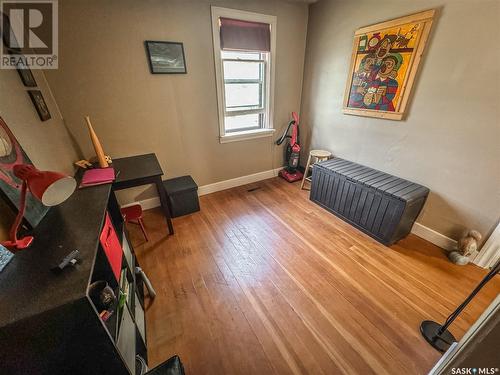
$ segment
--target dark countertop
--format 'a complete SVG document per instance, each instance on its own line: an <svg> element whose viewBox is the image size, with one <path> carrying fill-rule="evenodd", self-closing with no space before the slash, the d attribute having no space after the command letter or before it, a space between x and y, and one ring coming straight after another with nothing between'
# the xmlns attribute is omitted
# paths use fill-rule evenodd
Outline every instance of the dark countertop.
<svg viewBox="0 0 500 375"><path fill-rule="evenodd" d="M99 235L102 227L111 189L111 183L82 189L77 189L67 201L58 206L52 207L40 223L31 233L35 238L31 247L18 252L0 274L0 327L60 306L84 297L92 272L99 241ZM52 273L51 268L56 265L69 253L75 249L79 251L79 263L74 267L69 267L58 274Z"/></svg>

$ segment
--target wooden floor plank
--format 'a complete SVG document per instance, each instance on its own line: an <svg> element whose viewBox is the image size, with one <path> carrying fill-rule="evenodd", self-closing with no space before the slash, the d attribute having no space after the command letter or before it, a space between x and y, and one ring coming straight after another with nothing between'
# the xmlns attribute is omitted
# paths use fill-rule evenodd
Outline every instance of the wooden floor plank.
<svg viewBox="0 0 500 375"><path fill-rule="evenodd" d="M297 287L304 292L303 294L317 307L321 308L323 316L327 319L332 326L336 326L338 331L343 335L340 337L350 337L351 341L352 342L356 340L351 334L347 326L347 329L343 329L343 325L338 323L335 324L336 318L319 303L317 298L316 298L301 284L306 284L309 282L306 280L301 282L288 271L280 262L280 266L287 274L290 280L291 278L295 283L295 287ZM336 303L334 307L342 306L351 308L350 312L346 310L337 312L340 320L344 316L349 316L354 317L358 314L360 318L361 316L357 310L353 309L349 304ZM325 297L324 290L332 290L331 285L319 285L322 280L320 279L316 279L316 284L320 287L316 288L315 289L314 285L309 285L309 290L313 291L317 289L318 291L319 298ZM301 270L297 270L296 274L317 275L318 268L314 269L306 270L303 268L307 266L305 262L301 262L300 266ZM363 352L365 358L373 364L377 362L370 353L362 350L360 351ZM366 347L372 347L377 349L375 350L380 350L381 346L379 343L372 342ZM337 295L328 297L327 298L337 301L342 298L341 294L337 293ZM257 216L253 215L251 220L247 221L246 224L250 226L257 221L255 218ZM370 341L370 335L363 335L357 339L360 339L366 341ZM263 242L265 234L261 233L257 242ZM389 354L386 359L391 361L392 366L396 367L398 365L392 360L391 360ZM358 363L364 360L363 356L355 359L354 363ZM265 215L261 212L257 215L261 218ZM286 262L288 258L286 258L281 261ZM260 251L266 251L263 247ZM367 323L367 321L363 319L363 323ZM305 256L301 258L305 261ZM355 318L351 322L356 322ZM353 332L357 331L353 327ZM265 223L263 224L272 227L266 223ZM380 342L380 335L378 338ZM270 233L267 230L266 233ZM325 271L324 274L328 274ZM294 298L295 301L298 298ZM369 329L374 327L368 327ZM381 369L379 366L379 372ZM289 303L292 305L294 303ZM339 341L337 338L337 343ZM349 326L349 324L345 325ZM367 371L365 368L365 372Z"/></svg>
<svg viewBox="0 0 500 375"><path fill-rule="evenodd" d="M157 291L157 298L147 304L147 329L150 365L155 365L175 354L180 354L188 374L425 374L440 357L419 334L418 325L422 319L442 320L464 299L486 272L472 264L462 267L450 264L442 250L413 235L387 248L308 200L308 192L276 178L200 197L201 212L174 219L176 235L165 235L165 223L159 209L147 211L144 218L151 241L146 243L135 226L130 229L140 264L150 277ZM453 333L460 338L500 290L500 280L493 280L477 297L452 327Z"/></svg>
<svg viewBox="0 0 500 375"><path fill-rule="evenodd" d="M318 298L326 298L326 301L330 300L337 301L342 297L341 293L334 296L326 296L324 291L336 291L330 287L328 287L332 285L322 285L321 284L319 288L315 288L309 281L315 280L318 285L321 279L307 279L302 281L302 284L309 284L308 289L312 291L309 293L305 290L303 291L309 295L309 299L313 300L315 305L321 307L323 312L323 315L327 316L331 324L335 320L331 314L324 309L322 304L317 302L319 300L312 296L315 290L317 290ZM306 262L302 261L299 268L295 274L299 275L303 274L310 275L315 275L320 274L324 277L331 275L327 271L321 272L317 272L321 270L319 267L309 270L304 270L304 267L307 267ZM349 330L349 323L356 322L356 314L358 314L362 317L357 310L351 310L349 311L342 311L340 314L340 318L343 316L350 316L352 321L345 322L345 324ZM377 337L377 343L372 342L367 346L378 350L383 349L384 340L381 340L381 334L373 336ZM368 324L368 320L365 319L362 321L364 325L362 332L365 334L357 339L364 341L369 340L369 334L368 336L364 333L369 333L371 327L367 327L366 324ZM397 363L394 359L390 359L390 354L388 359L392 361L391 363L392 367L396 368ZM348 330L341 330L344 336L351 336ZM298 281L297 283L297 278L290 274L288 275L296 281L298 287L302 287ZM336 303L333 307L341 306L345 306L349 307L349 304L342 304ZM302 253L301 258L302 260L306 260L306 255ZM354 361L354 363L357 363L364 358L359 358ZM365 352L365 357L370 358L370 354ZM403 365L407 366L411 366L411 361ZM265 234L261 234L260 238L261 242ZM356 332L357 327L353 327L353 332ZM261 217L264 215L260 212L259 217ZM254 222L256 221L255 217L251 220ZM351 342L356 340L351 337ZM339 323L335 325L339 328ZM337 338L337 346L339 340ZM411 359L415 359L414 355ZM266 233L270 233L267 230ZM284 260L286 263L286 258ZM373 360L370 362L374 362Z"/></svg>

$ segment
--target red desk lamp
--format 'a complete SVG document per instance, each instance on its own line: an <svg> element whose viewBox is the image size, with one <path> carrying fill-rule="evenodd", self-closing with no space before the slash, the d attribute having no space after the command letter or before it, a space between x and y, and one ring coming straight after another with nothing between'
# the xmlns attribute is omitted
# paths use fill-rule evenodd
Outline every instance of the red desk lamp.
<svg viewBox="0 0 500 375"><path fill-rule="evenodd" d="M54 206L60 204L70 197L76 187L76 182L74 178L56 172L46 171L40 171L32 165L21 164L13 166L13 171L15 176L22 180L22 184L18 214L10 230L10 240L0 243L12 251L24 249L30 246L34 238L33 236L28 236L18 239L17 234L20 225L26 208L26 196L28 190L46 206Z"/></svg>

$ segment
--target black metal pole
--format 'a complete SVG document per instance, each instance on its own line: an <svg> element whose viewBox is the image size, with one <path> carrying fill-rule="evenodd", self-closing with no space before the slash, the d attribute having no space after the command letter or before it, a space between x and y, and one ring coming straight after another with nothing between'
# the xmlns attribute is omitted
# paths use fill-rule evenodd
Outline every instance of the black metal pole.
<svg viewBox="0 0 500 375"><path fill-rule="evenodd" d="M427 341L436 349L442 352L446 351L448 349L452 342L457 341L447 329L463 310L477 294L500 270L500 258L489 272L476 287L464 301L464 302L457 307L456 310L449 315L443 325L439 325L437 322L427 320L422 322L420 328L422 334Z"/></svg>
<svg viewBox="0 0 500 375"><path fill-rule="evenodd" d="M447 329L463 310L477 294L489 281L492 278L499 272L500 262L498 262L483 279L476 287L461 305L457 307L457 308L453 313L449 315L445 322L442 326L437 333L439 335L446 331Z"/></svg>

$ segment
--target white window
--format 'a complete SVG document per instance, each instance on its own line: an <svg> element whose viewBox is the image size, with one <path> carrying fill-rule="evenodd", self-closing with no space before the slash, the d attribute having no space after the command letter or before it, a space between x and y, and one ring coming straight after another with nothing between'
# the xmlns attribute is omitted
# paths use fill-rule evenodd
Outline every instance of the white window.
<svg viewBox="0 0 500 375"><path fill-rule="evenodd" d="M212 7L212 12L214 51L216 70L218 108L221 143L270 136L274 133L273 124L273 99L276 17L224 8ZM244 26L254 24L261 29L260 35L253 39L251 35L245 35L245 31L238 30L238 21ZM228 26L221 32L221 28L229 22L233 22L229 28L237 32L227 35Z"/></svg>

